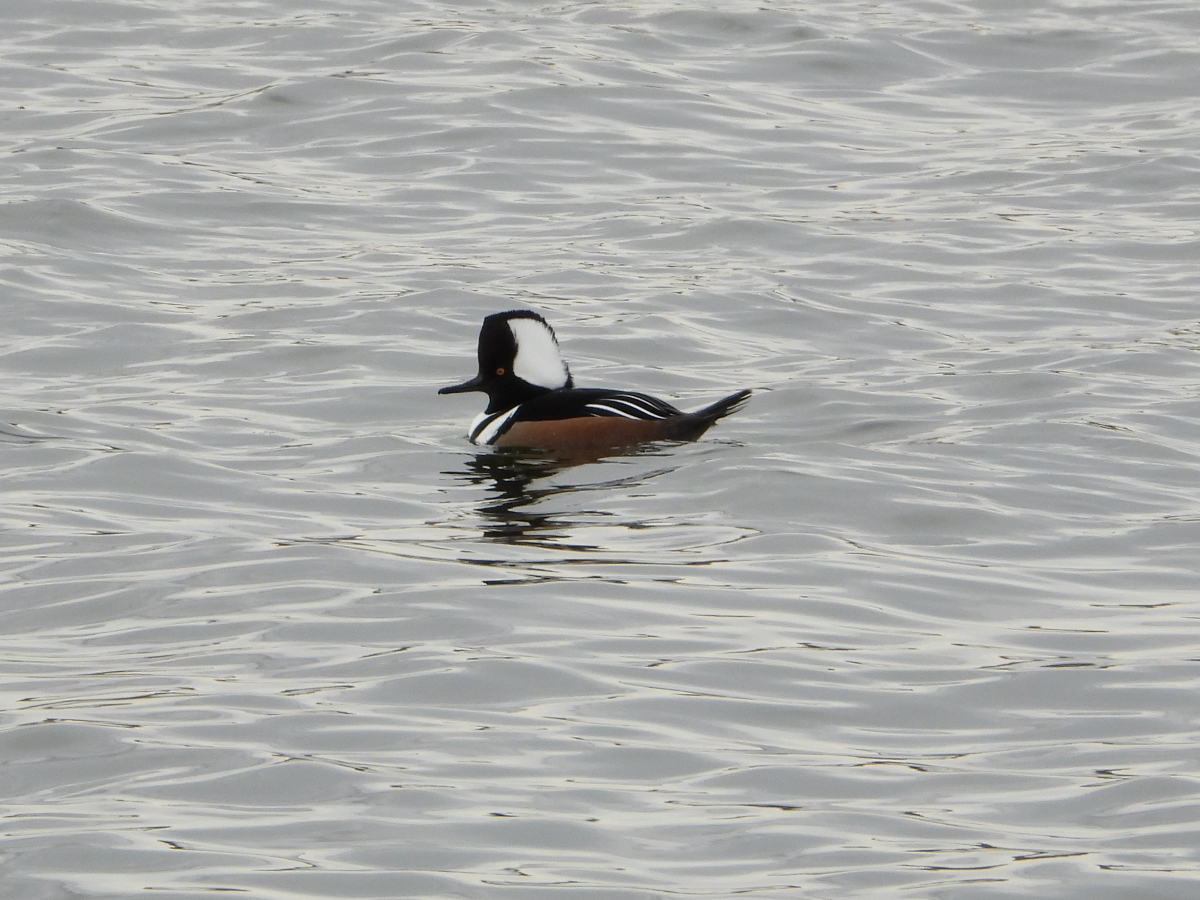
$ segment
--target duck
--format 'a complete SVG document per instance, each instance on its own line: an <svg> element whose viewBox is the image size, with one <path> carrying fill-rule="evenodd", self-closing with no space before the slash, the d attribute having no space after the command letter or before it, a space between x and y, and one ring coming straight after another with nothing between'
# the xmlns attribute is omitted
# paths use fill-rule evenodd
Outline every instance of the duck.
<svg viewBox="0 0 1200 900"><path fill-rule="evenodd" d="M470 380L438 390L439 395L478 392L487 394L487 408L473 420L468 431L468 440L477 445L571 453L615 449L659 441L696 441L719 420L739 410L753 393L748 389L738 390L694 412L685 412L663 400L636 391L602 388L577 388L568 367L562 357L556 335L543 316L533 310L517 309L488 315L482 322L478 343L478 373Z"/></svg>

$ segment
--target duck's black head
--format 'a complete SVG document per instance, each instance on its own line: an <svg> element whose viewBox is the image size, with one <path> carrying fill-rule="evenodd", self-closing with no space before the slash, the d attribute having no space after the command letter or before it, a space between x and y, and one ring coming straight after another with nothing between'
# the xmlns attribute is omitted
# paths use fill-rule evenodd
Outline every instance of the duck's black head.
<svg viewBox="0 0 1200 900"><path fill-rule="evenodd" d="M479 391L485 392L489 397L488 414L505 410L550 391L573 387L573 380L561 356L553 330L538 313L527 310L515 310L490 315L485 318L479 335L478 352L479 372L475 377L461 384L439 389L438 394L446 394Z"/></svg>

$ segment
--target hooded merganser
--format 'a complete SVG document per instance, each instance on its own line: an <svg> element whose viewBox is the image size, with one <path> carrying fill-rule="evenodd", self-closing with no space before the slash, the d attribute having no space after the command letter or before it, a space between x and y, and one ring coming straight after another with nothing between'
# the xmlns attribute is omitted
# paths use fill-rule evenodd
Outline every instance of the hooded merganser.
<svg viewBox="0 0 1200 900"><path fill-rule="evenodd" d="M578 389L562 357L552 328L538 313L522 309L488 315L483 321L478 344L479 374L466 382L437 391L441 394L481 391L488 395L488 408L472 422L468 436L473 443L502 447L533 448L554 451L582 451L627 446L655 440L695 441L719 419L737 410L752 393L743 389L693 413L685 413L666 402L641 393L608 389Z"/></svg>

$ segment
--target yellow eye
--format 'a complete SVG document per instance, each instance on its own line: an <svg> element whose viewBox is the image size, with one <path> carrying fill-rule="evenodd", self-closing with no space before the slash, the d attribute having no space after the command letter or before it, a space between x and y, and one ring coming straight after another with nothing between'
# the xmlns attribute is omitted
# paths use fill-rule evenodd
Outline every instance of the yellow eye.
<svg viewBox="0 0 1200 900"><path fill-rule="evenodd" d="M505 373L505 368L501 367L496 369L496 375L499 376L503 376Z"/></svg>

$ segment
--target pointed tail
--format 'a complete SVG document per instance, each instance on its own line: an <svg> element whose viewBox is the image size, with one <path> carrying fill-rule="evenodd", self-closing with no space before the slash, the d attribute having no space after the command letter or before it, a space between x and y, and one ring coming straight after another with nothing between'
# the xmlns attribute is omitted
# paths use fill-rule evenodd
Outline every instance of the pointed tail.
<svg viewBox="0 0 1200 900"><path fill-rule="evenodd" d="M740 409L752 394L750 389L742 389L695 412L682 415L671 421L669 438L676 440L696 440L701 436L718 420Z"/></svg>
<svg viewBox="0 0 1200 900"><path fill-rule="evenodd" d="M750 389L742 389L692 414L700 418L714 422L740 409L752 394Z"/></svg>

